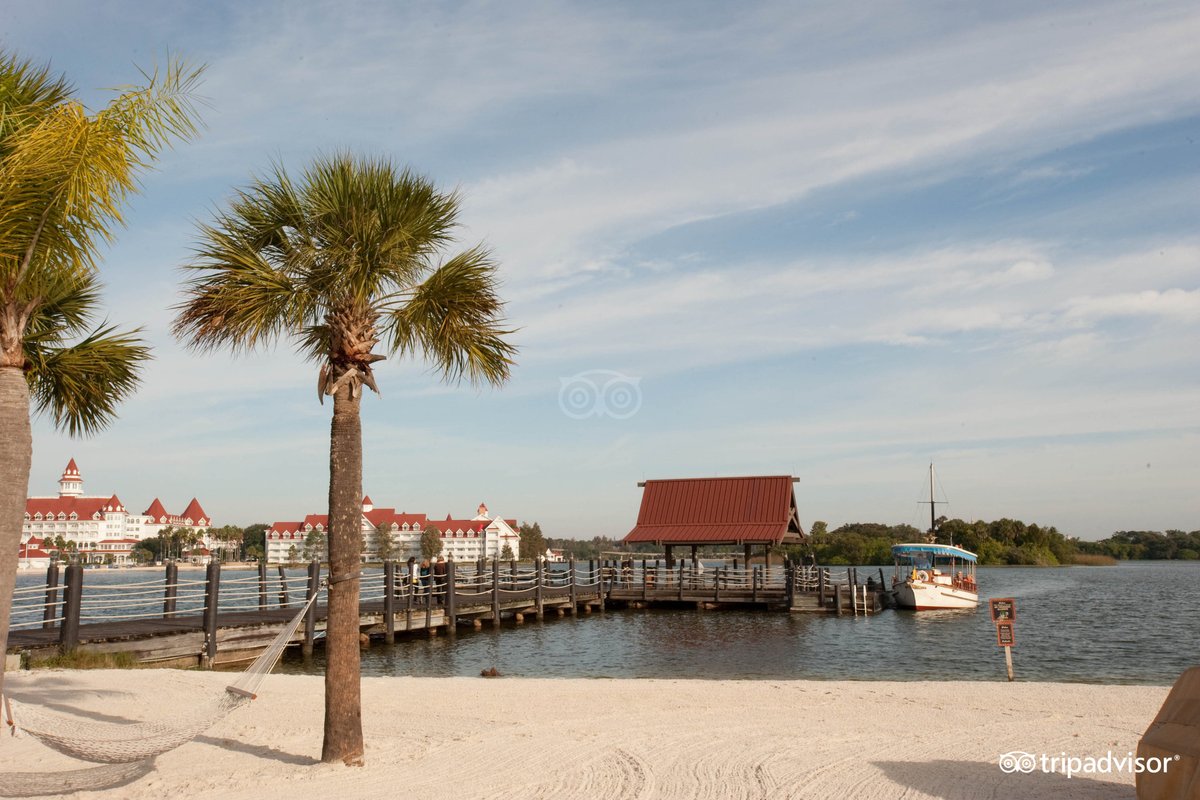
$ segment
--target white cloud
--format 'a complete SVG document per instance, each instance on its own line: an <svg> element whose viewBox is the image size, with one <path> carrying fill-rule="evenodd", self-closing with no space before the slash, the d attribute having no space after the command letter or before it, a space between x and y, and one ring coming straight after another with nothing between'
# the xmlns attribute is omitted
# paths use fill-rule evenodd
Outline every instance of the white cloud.
<svg viewBox="0 0 1200 800"><path fill-rule="evenodd" d="M1200 319L1200 290L1188 290L1174 288L1165 290L1145 290L1137 292L1073 298L1066 303L1065 317L1071 321L1089 322L1109 317L1132 316L1143 316L1162 317L1185 320Z"/></svg>

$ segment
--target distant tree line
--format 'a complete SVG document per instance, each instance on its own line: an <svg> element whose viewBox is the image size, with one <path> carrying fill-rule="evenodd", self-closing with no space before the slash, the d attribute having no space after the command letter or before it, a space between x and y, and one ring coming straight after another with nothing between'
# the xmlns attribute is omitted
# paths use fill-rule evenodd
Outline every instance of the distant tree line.
<svg viewBox="0 0 1200 800"><path fill-rule="evenodd" d="M1054 527L1005 518L993 521L967 521L942 517L936 521L936 542L944 544L954 544L977 554L981 565L1031 565L1050 566L1080 563L1110 563L1114 560L1200 560L1200 531L1119 531L1100 541L1086 541L1064 535ZM824 521L812 522L806 544L779 548L776 554L825 565L886 565L892 563L891 548L894 544L926 541L927 532L907 524L849 523L830 531ZM536 531L541 539L540 552L546 548L559 549L578 560L601 558L603 553L621 552L661 552L662 548L647 544L625 547L620 540L598 535L589 540L543 537L539 526ZM701 554L710 557L720 555L714 548L703 548ZM522 526L522 557L525 553L525 526ZM740 548L733 548L723 555L736 556ZM676 555L683 556L682 548L676 548Z"/></svg>

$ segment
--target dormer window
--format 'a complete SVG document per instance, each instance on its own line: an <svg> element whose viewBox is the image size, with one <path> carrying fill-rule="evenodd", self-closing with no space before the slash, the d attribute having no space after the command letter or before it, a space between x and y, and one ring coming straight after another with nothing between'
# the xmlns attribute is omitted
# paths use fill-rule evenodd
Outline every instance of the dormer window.
<svg viewBox="0 0 1200 800"><path fill-rule="evenodd" d="M38 512L34 515L34 519L40 522L43 518L42 513Z"/></svg>

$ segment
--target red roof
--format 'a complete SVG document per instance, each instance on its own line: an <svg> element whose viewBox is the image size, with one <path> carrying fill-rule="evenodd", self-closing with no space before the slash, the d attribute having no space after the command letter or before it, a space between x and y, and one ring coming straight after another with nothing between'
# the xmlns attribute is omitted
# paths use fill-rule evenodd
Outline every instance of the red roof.
<svg viewBox="0 0 1200 800"><path fill-rule="evenodd" d="M372 501L369 496L370 495L365 495L362 502L363 506L372 505Z"/></svg>
<svg viewBox="0 0 1200 800"><path fill-rule="evenodd" d="M108 501L105 507L105 511L124 511L125 509L118 496L114 494Z"/></svg>
<svg viewBox="0 0 1200 800"><path fill-rule="evenodd" d="M752 477L651 480L645 482L642 501L636 526L624 538L625 542L652 542L660 544L767 544L801 541L804 535L800 525L791 476L750 476Z"/></svg>
<svg viewBox="0 0 1200 800"><path fill-rule="evenodd" d="M410 528L416 527L423 528L427 519L426 514L414 514L396 513L394 508L376 508L363 514L373 526L377 526L382 523L393 524L400 528L407 523Z"/></svg>
<svg viewBox="0 0 1200 800"><path fill-rule="evenodd" d="M73 458L71 458L60 479L60 481L75 481L82 482L77 465Z"/></svg>
<svg viewBox="0 0 1200 800"><path fill-rule="evenodd" d="M74 511L78 519L91 519L95 513L101 513L109 501L109 498L97 497L68 496L52 498L28 498L26 504L26 513L32 517L40 512L44 518L51 514L57 516L61 511L68 519Z"/></svg>
<svg viewBox="0 0 1200 800"><path fill-rule="evenodd" d="M166 510L158 498L155 498L147 509L143 513L143 515L149 517L156 522L166 522L172 517Z"/></svg>
<svg viewBox="0 0 1200 800"><path fill-rule="evenodd" d="M444 533L450 531L474 531L479 532L484 530L491 523L486 520L457 520L453 519L448 515L447 519L442 521L436 521L432 524L441 532Z"/></svg>
<svg viewBox="0 0 1200 800"><path fill-rule="evenodd" d="M193 498L180 517L183 520L191 519L194 524L201 523L202 520L206 521L210 519L208 515L204 512L197 499Z"/></svg>

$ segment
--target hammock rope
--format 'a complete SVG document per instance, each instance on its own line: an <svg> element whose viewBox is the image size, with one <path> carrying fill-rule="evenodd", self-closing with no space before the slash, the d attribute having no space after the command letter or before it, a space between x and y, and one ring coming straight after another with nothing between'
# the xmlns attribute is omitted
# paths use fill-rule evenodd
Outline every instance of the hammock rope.
<svg viewBox="0 0 1200 800"><path fill-rule="evenodd" d="M178 747L199 735L236 709L248 704L256 698L258 689L280 658L299 626L319 595L315 593L246 670L222 692L187 708L188 721L118 723L87 720L50 711L4 697L5 711L14 736L27 733L53 749L81 760L103 764L133 764L147 760ZM8 781L12 774L0 774L0 782Z"/></svg>

